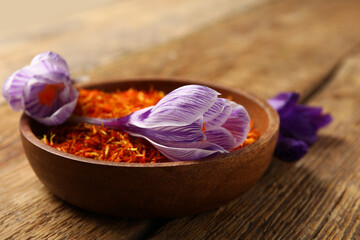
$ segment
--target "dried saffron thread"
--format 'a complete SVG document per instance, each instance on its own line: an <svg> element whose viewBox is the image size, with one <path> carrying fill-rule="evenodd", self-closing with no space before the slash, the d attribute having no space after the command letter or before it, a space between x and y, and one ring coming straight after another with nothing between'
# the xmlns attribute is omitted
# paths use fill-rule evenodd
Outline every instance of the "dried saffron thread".
<svg viewBox="0 0 360 240"><path fill-rule="evenodd" d="M140 163L157 162L163 162L167 159L159 153L154 147L141 138L136 138L128 135L127 133L103 127L86 124L79 124L77 125L63 125L52 128L50 138L54 140L49 142L48 137L44 137L42 141L60 150L80 156L102 160L120 162L136 162Z"/></svg>
<svg viewBox="0 0 360 240"><path fill-rule="evenodd" d="M119 162L150 163L166 162L168 161L159 151L146 141L140 138L132 137L128 133L104 127L83 123L75 125L62 125L51 128L47 134L43 136L42 141L47 144L61 151L84 157L100 160ZM164 92L151 89L147 91L132 89L124 91L119 90L109 93L98 90L79 89L79 95L77 104L74 113L81 116L85 116L97 118L120 118L140 109L154 105L164 96ZM259 133L253 129L253 124L246 140L239 148L251 144L259 138Z"/></svg>
<svg viewBox="0 0 360 240"><path fill-rule="evenodd" d="M92 117L97 118L118 118L123 117L131 113L144 108L154 105L165 95L162 91L158 91L151 89L148 91L138 90L130 88L129 90L123 91L118 90L114 92L110 93L94 89L95 90L80 89L79 94L78 101L74 113L77 115Z"/></svg>

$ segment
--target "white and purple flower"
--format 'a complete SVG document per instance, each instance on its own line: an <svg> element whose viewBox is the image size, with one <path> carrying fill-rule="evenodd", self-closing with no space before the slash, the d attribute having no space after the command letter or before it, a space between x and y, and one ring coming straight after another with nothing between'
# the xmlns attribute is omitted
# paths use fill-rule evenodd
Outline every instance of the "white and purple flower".
<svg viewBox="0 0 360 240"><path fill-rule="evenodd" d="M6 81L2 89L3 96L15 111L23 110L27 114L39 122L48 125L54 125L61 124L69 118L75 108L78 96L78 92L73 86L70 78L68 65L62 57L53 52L44 52L36 56L32 59L31 64L13 73Z"/></svg>
<svg viewBox="0 0 360 240"><path fill-rule="evenodd" d="M299 94L291 92L287 93L283 93L279 94L273 98L268 100L268 102L278 113L280 117L280 132L275 152L275 156L284 161L295 161L303 157L307 153L308 149L317 139L317 133L319 129L331 123L332 119L331 115L322 113L322 108L318 107L311 107L297 104L299 98Z"/></svg>
<svg viewBox="0 0 360 240"><path fill-rule="evenodd" d="M248 114L244 107L236 103L223 98L218 98L219 93L212 89L201 85L187 85L174 90L163 98L154 106L137 111L125 117L116 119L105 119L81 117L73 117L74 121L100 125L126 131L131 135L147 139L154 146L169 159L174 161L195 160L209 156L218 153L227 153L244 142L250 129L250 119Z"/></svg>
<svg viewBox="0 0 360 240"><path fill-rule="evenodd" d="M242 144L246 138L250 129L250 118L245 108L237 103L219 97L219 93L212 89L201 85L188 85L179 88L166 95L157 105L137 111L125 117L116 119L102 119L73 116L73 121L100 125L126 131L132 135L146 139L171 160L179 161L200 159L218 153L227 153ZM34 57L31 64L13 73L6 81L2 89L3 95L14 110L24 110L25 114L46 125L57 125L66 121L72 114L77 102L78 92L72 84L69 73L68 65L62 57L52 52L45 52ZM280 134L274 155L285 161L296 161L305 155L309 148L317 139L317 131L331 122L333 118L328 114L322 114L322 108L297 105L299 95L295 93L281 93L267 102L278 111L280 118Z"/></svg>

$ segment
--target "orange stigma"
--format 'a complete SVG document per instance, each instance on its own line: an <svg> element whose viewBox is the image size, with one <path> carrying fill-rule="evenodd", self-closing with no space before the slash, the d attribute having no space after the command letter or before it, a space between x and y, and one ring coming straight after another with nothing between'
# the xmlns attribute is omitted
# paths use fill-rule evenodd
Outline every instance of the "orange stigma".
<svg viewBox="0 0 360 240"><path fill-rule="evenodd" d="M205 123L203 123L202 128L203 129L201 129L203 133L203 137L202 141L206 141L206 137L205 133L206 129L205 127Z"/></svg>
<svg viewBox="0 0 360 240"><path fill-rule="evenodd" d="M50 84L46 85L44 89L40 92L38 94L40 104L50 106L58 94L63 88L64 90L64 84L62 83L58 84Z"/></svg>
<svg viewBox="0 0 360 240"><path fill-rule="evenodd" d="M205 124L204 122L202 126L202 131L205 132L206 131Z"/></svg>

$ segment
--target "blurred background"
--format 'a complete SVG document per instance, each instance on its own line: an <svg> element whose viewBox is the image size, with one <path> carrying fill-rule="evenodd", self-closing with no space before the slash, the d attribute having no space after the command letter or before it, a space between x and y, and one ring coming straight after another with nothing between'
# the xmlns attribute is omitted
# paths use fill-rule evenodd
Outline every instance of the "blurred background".
<svg viewBox="0 0 360 240"><path fill-rule="evenodd" d="M64 0L60 1L32 0L31 1L25 0L0 0L0 38L4 38L20 34L24 31L28 31L34 29L54 23L73 14L86 10L93 9L117 1L115 0Z"/></svg>
<svg viewBox="0 0 360 240"><path fill-rule="evenodd" d="M87 0L73 1L69 0L57 1L36 0L32 1L20 0L7 1L0 0L0 85L8 75L22 66L28 64L32 57L40 52L52 50L63 56L71 67L73 76L88 74L96 66L103 65L125 55L141 51L148 48L183 37L215 21L234 14L238 14L260 4L272 0L176 0L172 1L160 0L143 1L139 0ZM174 51L170 51L165 55L170 59L175 59L179 54Z"/></svg>

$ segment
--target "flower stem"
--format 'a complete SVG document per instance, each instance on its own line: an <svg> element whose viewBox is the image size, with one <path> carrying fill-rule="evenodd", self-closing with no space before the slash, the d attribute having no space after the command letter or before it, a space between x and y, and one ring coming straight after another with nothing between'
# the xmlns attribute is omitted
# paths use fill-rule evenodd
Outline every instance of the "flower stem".
<svg viewBox="0 0 360 240"><path fill-rule="evenodd" d="M129 128L127 124L129 120L129 115L121 118L108 118L110 119L104 118L93 118L75 115L72 115L69 119L70 124L71 123L86 123L95 125L102 126L118 130L125 131Z"/></svg>

